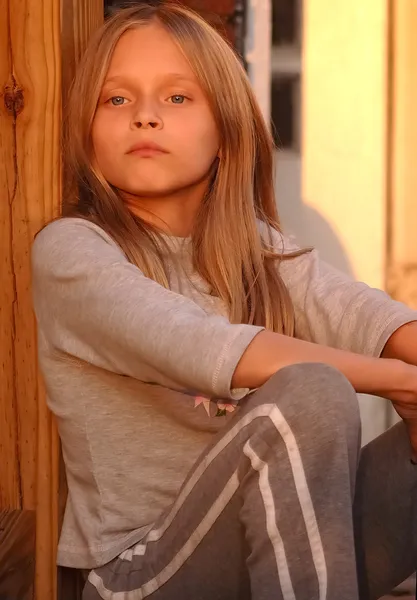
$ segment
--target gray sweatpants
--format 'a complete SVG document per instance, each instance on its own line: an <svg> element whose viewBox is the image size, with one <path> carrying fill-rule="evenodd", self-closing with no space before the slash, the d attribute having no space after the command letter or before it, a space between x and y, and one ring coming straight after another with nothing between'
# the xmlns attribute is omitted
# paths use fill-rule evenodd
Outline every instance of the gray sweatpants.
<svg viewBox="0 0 417 600"><path fill-rule="evenodd" d="M346 379L334 369L321 364L303 364L282 369L261 388L245 399L240 410L195 464L175 502L161 517L143 540L106 565L91 572L83 594L83 600L137 600L150 597L154 600L349 600L378 598L413 572L417 557L416 546L417 468L410 465L408 440L402 424L397 425L360 451L360 422L356 394Z"/></svg>

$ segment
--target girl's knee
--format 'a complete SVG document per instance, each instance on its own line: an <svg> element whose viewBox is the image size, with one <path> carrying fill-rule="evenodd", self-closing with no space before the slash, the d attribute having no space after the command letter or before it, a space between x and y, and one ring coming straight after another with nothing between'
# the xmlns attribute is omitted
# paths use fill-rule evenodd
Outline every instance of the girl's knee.
<svg viewBox="0 0 417 600"><path fill-rule="evenodd" d="M356 393L350 383L340 371L328 365L321 363L300 363L283 368L268 380L253 396L250 404L263 404L277 407L287 421L299 430L325 430L327 435L337 435L346 428L360 432L360 419L359 408Z"/></svg>

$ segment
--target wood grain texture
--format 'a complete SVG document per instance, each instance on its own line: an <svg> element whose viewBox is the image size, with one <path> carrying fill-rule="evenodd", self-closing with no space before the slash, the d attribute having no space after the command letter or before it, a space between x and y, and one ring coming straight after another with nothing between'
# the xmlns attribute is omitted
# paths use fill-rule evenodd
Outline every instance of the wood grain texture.
<svg viewBox="0 0 417 600"><path fill-rule="evenodd" d="M0 515L0 598L9 600L31 600L33 596L33 586L35 558L35 511L23 511L19 510L9 511L1 510Z"/></svg>
<svg viewBox="0 0 417 600"><path fill-rule="evenodd" d="M62 25L61 37L62 53L62 92L64 101L64 105L72 81L74 76L76 67L83 53L87 43L92 33L103 23L104 17L104 8L103 1L91 0L66 0L62 2L62 17L61 21Z"/></svg>
<svg viewBox="0 0 417 600"><path fill-rule="evenodd" d="M36 509L36 586L38 599L54 600L56 586L55 554L57 535L57 466L58 446L56 432L46 405L44 391L38 374L35 318L32 311L31 288L30 249L35 235L44 224L59 213L61 182L60 153L61 104L60 17L58 0L1 0L1 33L0 52L2 99L0 110L0 149L3 159L0 169L0 188L4 193L1 205L1 243L7 260L2 261L1 315L1 427L2 433L1 468L6 470L5 482L2 477L2 508Z"/></svg>
<svg viewBox="0 0 417 600"><path fill-rule="evenodd" d="M389 155L390 163L388 221L388 246L387 253L388 273L387 290L397 300L405 302L414 308L417 308L417 245L416 241L417 209L416 195L417 185L417 173L415 155L417 143L417 38L415 34L417 30L417 2L413 0L392 0L391 29L392 46L391 51L391 108L390 123L391 127Z"/></svg>
<svg viewBox="0 0 417 600"><path fill-rule="evenodd" d="M1 283L0 302L0 482L0 509L21 508L22 501L21 482L19 469L18 428L15 381L16 358L14 346L15 326L16 279L13 248L12 214L15 197L16 177L15 150L15 118L6 107L6 102L13 88L12 59L10 42L9 11L8 0L0 0L0 70L0 241L0 279Z"/></svg>
<svg viewBox="0 0 417 600"><path fill-rule="evenodd" d="M10 118L12 122L15 185L11 202L10 229L14 287L13 318L14 322L13 335L15 363L14 368L14 392L17 411L19 439L18 448L23 508L34 508L37 503L37 467L38 439L49 435L43 429L44 423L38 417L45 409L44 398L39 396L39 381L36 353L36 330L32 307L30 279L30 250L35 234L49 220L58 214L60 201L60 115L59 10L56 0L9 0L9 34L11 58L11 77L14 88L20 94L18 107Z"/></svg>

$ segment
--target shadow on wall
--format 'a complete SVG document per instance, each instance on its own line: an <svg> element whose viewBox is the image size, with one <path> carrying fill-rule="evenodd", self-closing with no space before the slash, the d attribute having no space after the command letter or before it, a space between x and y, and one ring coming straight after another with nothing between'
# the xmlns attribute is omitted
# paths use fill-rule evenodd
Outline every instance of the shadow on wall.
<svg viewBox="0 0 417 600"><path fill-rule="evenodd" d="M317 210L303 203L301 191L301 162L300 155L294 152L281 151L277 153L276 188L278 212L280 217L284 232L295 236L298 243L303 246L313 246L319 251L321 258L336 268L352 277L356 276L343 246L332 227ZM384 431L392 418L387 401L383 398L360 394L358 395L362 424L362 444L366 444ZM333 201L338 202L337 197Z"/></svg>
<svg viewBox="0 0 417 600"><path fill-rule="evenodd" d="M285 232L294 235L300 245L313 246L320 252L320 256L326 261L343 272L354 277L353 269L344 249L335 232L327 221L313 208L303 203L301 195L301 161L299 153L282 151L277 153L276 183L278 212Z"/></svg>

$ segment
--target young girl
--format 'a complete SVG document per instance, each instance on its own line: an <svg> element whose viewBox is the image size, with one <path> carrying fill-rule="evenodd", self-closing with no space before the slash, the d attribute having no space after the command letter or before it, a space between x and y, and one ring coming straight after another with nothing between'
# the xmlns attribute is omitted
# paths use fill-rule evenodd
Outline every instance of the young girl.
<svg viewBox="0 0 417 600"><path fill-rule="evenodd" d="M355 391L379 395L391 399L408 427L412 450L417 451L417 313L363 284L354 282L321 261L314 250L300 250L281 235L273 192L273 145L242 67L227 43L199 17L176 4L128 8L113 16L93 38L78 71L69 104L67 151L73 178L73 197L65 217L50 224L38 235L33 250L34 303L39 326L39 354L51 408L57 417L66 467L69 491L58 556L59 565L90 570L83 599L227 600L242 599L352 600L378 597L412 573L416 559L416 472L410 461L410 442L403 422L360 451L360 424Z"/></svg>

